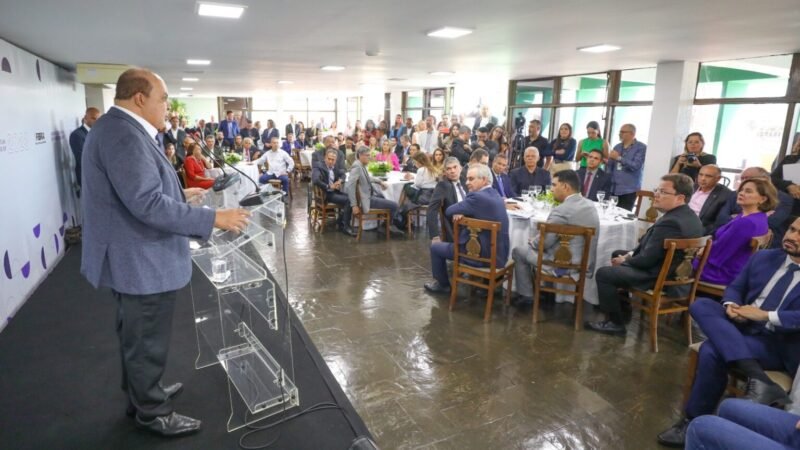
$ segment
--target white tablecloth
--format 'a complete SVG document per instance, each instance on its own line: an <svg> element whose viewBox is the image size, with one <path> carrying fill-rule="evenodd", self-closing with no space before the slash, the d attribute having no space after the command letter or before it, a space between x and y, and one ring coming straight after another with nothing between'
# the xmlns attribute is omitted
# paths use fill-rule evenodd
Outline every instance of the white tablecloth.
<svg viewBox="0 0 800 450"><path fill-rule="evenodd" d="M403 187L405 184L413 182L413 178L410 180L406 180L405 177L406 173L395 171L393 171L386 174L387 181L386 179L387 188L381 190L385 198L399 203Z"/></svg>
<svg viewBox="0 0 800 450"><path fill-rule="evenodd" d="M643 226L649 225L635 220L613 219L613 214L604 217L598 203L598 213L600 217L600 228L593 238L597 243L595 271L601 267L610 266L610 255L615 250L630 250L634 248L640 232ZM528 242L537 232L535 224L532 228L532 223L546 222L547 214L539 211L531 216L530 211L520 213L513 211L509 211L509 232L511 249L521 246L529 247ZM595 305L599 303L596 283L593 273L591 278L587 278L584 289L584 299ZM566 296L558 296L557 300L572 302L574 297ZM627 210L617 209L618 214L628 214Z"/></svg>
<svg viewBox="0 0 800 450"><path fill-rule="evenodd" d="M300 151L300 161L303 166L309 166L309 168L312 164L312 159L314 151L313 149L306 149Z"/></svg>

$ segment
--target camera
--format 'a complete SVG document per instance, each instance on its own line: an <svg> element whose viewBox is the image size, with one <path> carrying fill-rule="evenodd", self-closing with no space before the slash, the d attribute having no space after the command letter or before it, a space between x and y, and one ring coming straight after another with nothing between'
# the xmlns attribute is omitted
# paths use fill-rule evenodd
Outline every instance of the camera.
<svg viewBox="0 0 800 450"><path fill-rule="evenodd" d="M687 159L687 162L692 163L694 163L696 160L697 162L697 156L693 154L689 154L686 159Z"/></svg>

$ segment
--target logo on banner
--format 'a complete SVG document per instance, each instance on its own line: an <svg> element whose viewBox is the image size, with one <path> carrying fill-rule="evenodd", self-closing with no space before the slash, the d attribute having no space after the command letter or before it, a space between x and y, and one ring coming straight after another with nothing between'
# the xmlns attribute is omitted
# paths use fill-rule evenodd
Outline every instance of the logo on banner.
<svg viewBox="0 0 800 450"><path fill-rule="evenodd" d="M38 145L46 143L46 136L45 132L36 132L35 135L35 145Z"/></svg>

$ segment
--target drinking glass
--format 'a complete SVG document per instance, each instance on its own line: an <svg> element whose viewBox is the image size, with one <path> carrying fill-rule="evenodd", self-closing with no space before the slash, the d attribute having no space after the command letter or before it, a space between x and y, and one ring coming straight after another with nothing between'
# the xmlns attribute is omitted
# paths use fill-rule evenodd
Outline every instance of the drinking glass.
<svg viewBox="0 0 800 450"><path fill-rule="evenodd" d="M542 187L539 185L535 185L528 188L533 191L535 196L537 196L538 197L542 191Z"/></svg>
<svg viewBox="0 0 800 450"><path fill-rule="evenodd" d="M603 212L602 215L604 218L608 216L607 215L609 207L610 206L608 201L601 201L600 203L602 207Z"/></svg>
<svg viewBox="0 0 800 450"><path fill-rule="evenodd" d="M618 198L619 197L611 195L608 200L610 205L610 208L612 212L612 214L616 215L616 206L618 203Z"/></svg>
<svg viewBox="0 0 800 450"><path fill-rule="evenodd" d="M212 281L219 283L223 282L231 275L230 270L228 270L228 265L227 261L223 258L215 258L211 260L212 268Z"/></svg>
<svg viewBox="0 0 800 450"><path fill-rule="evenodd" d="M545 188L545 192L552 192L552 186L551 184L547 184Z"/></svg>
<svg viewBox="0 0 800 450"><path fill-rule="evenodd" d="M596 195L598 200L598 202L602 203L605 197L605 191L597 191Z"/></svg>

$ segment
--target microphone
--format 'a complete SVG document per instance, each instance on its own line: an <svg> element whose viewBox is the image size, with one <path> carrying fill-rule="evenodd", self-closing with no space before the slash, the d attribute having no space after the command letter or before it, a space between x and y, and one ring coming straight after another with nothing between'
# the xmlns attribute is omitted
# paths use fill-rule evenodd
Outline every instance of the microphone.
<svg viewBox="0 0 800 450"><path fill-rule="evenodd" d="M266 200L271 196L284 195L283 191L279 190L275 190L271 185L267 185L264 190L260 192L256 192L249 194L244 197L239 201L239 205L243 207L256 206L266 203Z"/></svg>
<svg viewBox="0 0 800 450"><path fill-rule="evenodd" d="M236 183L240 180L240 174L249 180L254 184L256 192L260 191L258 184L246 174L240 170L224 161L224 159L217 159L207 148L204 141L200 142L191 134L186 134L196 143L200 146L202 152L213 160L217 162L220 166L225 167L226 165L238 173L225 173L223 169L223 175L216 178L212 189L216 192L221 191Z"/></svg>

